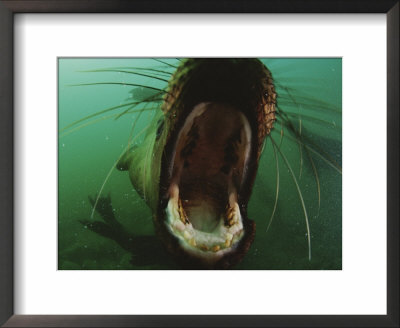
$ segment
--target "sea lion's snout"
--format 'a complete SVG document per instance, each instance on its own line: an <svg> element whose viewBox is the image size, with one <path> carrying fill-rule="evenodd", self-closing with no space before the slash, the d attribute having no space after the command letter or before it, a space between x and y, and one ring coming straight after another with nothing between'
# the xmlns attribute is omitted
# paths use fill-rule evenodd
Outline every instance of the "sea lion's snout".
<svg viewBox="0 0 400 328"><path fill-rule="evenodd" d="M270 131L275 118L275 102L276 96L270 72L258 59L189 59L180 65L171 80L162 106L165 116L165 124L168 128L160 138L164 142L162 150L164 155L161 160L159 205L155 219L156 230L166 246L184 266L194 268L228 268L241 260L248 250L254 238L255 224L247 216L247 207L257 170L262 147L265 137Z"/></svg>

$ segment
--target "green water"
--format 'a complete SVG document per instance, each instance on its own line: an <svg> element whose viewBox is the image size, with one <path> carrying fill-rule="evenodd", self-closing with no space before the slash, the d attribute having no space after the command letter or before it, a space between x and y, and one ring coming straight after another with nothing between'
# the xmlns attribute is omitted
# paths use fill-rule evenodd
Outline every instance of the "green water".
<svg viewBox="0 0 400 328"><path fill-rule="evenodd" d="M277 187L277 167L271 140L267 139L248 209L249 217L257 224L255 241L242 262L234 269L283 269L287 270L306 269L342 269L342 181L340 171L342 153L341 114L342 92L342 59L310 59L270 58L262 60L273 74L278 95L278 107L288 114L294 127L306 138L309 147L305 148L288 130L277 122L271 136L276 143L281 143L281 153L277 153L279 172L279 196L273 220L268 229L275 202ZM161 79L169 79L165 74L156 75L162 80L120 72L87 72L93 70L117 68L122 71L134 67L173 72L175 68L152 59L122 59L64 58L59 60L58 80L59 84L58 103L59 132L58 257L58 269L112 269L180 269L163 251L155 251L144 239L141 254L133 254L123 249L114 241L91 231L79 221L93 220L102 221L96 212L91 220L92 207L87 196L95 196L100 190L107 176L111 174L101 193L111 196L115 216L128 232L140 236L155 236L150 211L132 187L127 173L111 169L127 145L137 113L132 113L116 118L126 107L105 112L68 128L70 124L99 111L122 104L141 100L148 97L145 91L129 84L141 84L163 89L168 84ZM133 132L133 137L144 129L154 114L154 110L146 110L140 117ZM311 248L311 260L309 260L308 236L304 212L295 181L297 181L309 220ZM164 59L169 65L178 65L178 59ZM318 199L317 180L320 186L320 207ZM105 82L109 84L81 85Z"/></svg>

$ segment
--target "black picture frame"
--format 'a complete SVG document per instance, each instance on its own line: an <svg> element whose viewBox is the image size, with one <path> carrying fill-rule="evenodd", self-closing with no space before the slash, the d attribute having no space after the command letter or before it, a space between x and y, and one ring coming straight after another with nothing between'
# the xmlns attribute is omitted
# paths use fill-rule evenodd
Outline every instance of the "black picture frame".
<svg viewBox="0 0 400 328"><path fill-rule="evenodd" d="M399 177L399 5L399 1L393 0L266 0L191 0L96 0L90 1L58 0L31 0L25 1L0 0L0 173L0 323L6 327L134 327L165 326L188 327L202 326L259 327L399 327ZM284 316L280 315L256 316L159 316L39 315L14 315L13 280L13 215L14 211L13 182L14 167L13 158L14 149L13 138L13 44L14 14L19 13L128 13L134 13L385 13L387 17L387 315L298 315Z"/></svg>

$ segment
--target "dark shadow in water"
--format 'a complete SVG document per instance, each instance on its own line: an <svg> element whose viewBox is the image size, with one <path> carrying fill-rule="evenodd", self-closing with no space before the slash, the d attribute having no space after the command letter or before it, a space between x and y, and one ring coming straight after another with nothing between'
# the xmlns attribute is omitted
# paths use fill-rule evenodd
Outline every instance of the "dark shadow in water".
<svg viewBox="0 0 400 328"><path fill-rule="evenodd" d="M90 230L102 236L110 239L114 241L120 246L131 254L132 253L131 264L135 266L143 266L147 267L153 265L168 265L169 267L174 266L159 240L155 236L147 235L136 235L129 232L121 225L115 217L110 195L106 197L101 197L99 198L95 209L104 221L98 221L80 220L81 223ZM96 197L89 197L89 201L94 208Z"/></svg>

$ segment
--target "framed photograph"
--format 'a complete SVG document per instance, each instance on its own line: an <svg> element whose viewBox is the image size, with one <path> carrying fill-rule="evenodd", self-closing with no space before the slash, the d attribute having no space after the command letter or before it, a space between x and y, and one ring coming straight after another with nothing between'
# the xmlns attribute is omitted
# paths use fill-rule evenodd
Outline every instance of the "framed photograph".
<svg viewBox="0 0 400 328"><path fill-rule="evenodd" d="M104 58L60 57L58 61L58 120L59 124L58 171L58 270L156 270L191 269L283 270L342 270L341 206L342 84L342 58ZM102 149L88 154L88 150L98 146ZM272 236L279 236L279 242L268 241ZM305 81L312 82L305 91ZM287 225L294 228L292 232L287 232ZM98 104L104 108L93 111ZM118 199L125 199L120 205Z"/></svg>
<svg viewBox="0 0 400 328"><path fill-rule="evenodd" d="M294 0L281 2L183 3L179 2L95 1L84 3L61 1L1 1L1 100L2 104L1 149L1 232L0 321L5 327L18 326L194 326L378 326L398 326L398 45L398 1L310 2L305 4Z"/></svg>

